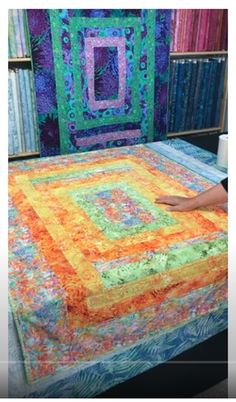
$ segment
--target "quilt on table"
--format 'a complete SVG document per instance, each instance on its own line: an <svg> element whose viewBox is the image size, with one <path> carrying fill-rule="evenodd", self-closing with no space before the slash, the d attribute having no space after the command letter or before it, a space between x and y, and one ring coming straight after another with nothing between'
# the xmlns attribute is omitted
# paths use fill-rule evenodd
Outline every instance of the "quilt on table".
<svg viewBox="0 0 236 402"><path fill-rule="evenodd" d="M227 231L226 213L219 207L183 213L169 212L166 206L155 204L155 198L163 194L190 195L210 187L213 181L219 180L221 173L214 170L196 173L192 165L188 168L168 158L161 147L160 154L143 145L69 156L49 158L11 164L9 174L10 209L9 216L9 260L10 264L9 283L12 308L24 356L26 372L29 381L51 377L62 368L70 367L79 362L82 367L90 362L112 354L120 353L130 347L179 327L225 306L227 289Z"/></svg>

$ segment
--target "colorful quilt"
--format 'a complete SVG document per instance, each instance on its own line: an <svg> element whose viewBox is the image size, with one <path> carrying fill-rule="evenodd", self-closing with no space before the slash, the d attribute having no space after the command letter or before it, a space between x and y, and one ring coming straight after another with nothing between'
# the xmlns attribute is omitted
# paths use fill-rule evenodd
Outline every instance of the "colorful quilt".
<svg viewBox="0 0 236 402"><path fill-rule="evenodd" d="M109 378L105 386L98 378L94 384L94 365L101 364L101 372L104 360L123 363L126 352L130 362L134 358L135 369L131 369L128 378L150 367L143 363L137 353L150 351L150 343L162 345L149 360L154 365L167 358L165 339L171 341L174 352L179 354L189 342L182 335L189 324L199 329L204 320L211 323L211 335L225 327L226 317L224 312L227 304L227 216L225 211L219 207L182 213L168 211L166 206L155 204L155 198L163 194L192 195L207 188L221 179L223 174L212 167L197 165L197 160L163 143L156 143L156 150L143 145L13 163L9 166L9 193L10 197L9 222L9 286L11 306L24 358L24 365L28 382L33 384L39 381L47 383L52 378L74 368L81 370L79 395L92 396L122 380L112 365L103 370ZM196 343L206 339L206 333L200 329Z"/></svg>
<svg viewBox="0 0 236 402"><path fill-rule="evenodd" d="M167 96L169 61L170 23L171 10L124 9L85 9L45 10L33 9L28 11L28 17L35 81L41 149L41 155L45 156L137 144L165 139L167 124Z"/></svg>

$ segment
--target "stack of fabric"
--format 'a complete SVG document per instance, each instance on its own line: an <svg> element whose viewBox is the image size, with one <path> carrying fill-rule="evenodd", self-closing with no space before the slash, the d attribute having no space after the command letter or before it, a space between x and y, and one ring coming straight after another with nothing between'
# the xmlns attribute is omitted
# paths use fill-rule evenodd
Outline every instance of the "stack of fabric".
<svg viewBox="0 0 236 402"><path fill-rule="evenodd" d="M31 70L25 69L17 69L13 70L9 70L8 75L8 119L9 123L8 130L8 154L11 155L27 152L31 152L38 151L38 142L37 129L35 95L33 85L33 74Z"/></svg>
<svg viewBox="0 0 236 402"><path fill-rule="evenodd" d="M190 59L171 59L170 66L169 96L168 105L169 109L168 114L168 132L178 132L197 129L202 129L210 127L218 127L220 123L220 113L223 94L225 76L226 60L224 57L216 57L212 58Z"/></svg>
<svg viewBox="0 0 236 402"><path fill-rule="evenodd" d="M172 11L172 21L171 25L172 33L170 50L174 52L201 51L227 50L227 40L228 18L227 9L176 9Z"/></svg>
<svg viewBox="0 0 236 402"><path fill-rule="evenodd" d="M27 28L25 10L19 9L9 10L8 19L8 54L9 58L20 57L26 57L30 55L30 50L28 33Z"/></svg>

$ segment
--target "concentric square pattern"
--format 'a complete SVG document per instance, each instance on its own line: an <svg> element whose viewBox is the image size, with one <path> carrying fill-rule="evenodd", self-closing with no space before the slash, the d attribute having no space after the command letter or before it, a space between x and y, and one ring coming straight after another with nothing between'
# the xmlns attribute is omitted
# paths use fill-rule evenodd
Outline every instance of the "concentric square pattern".
<svg viewBox="0 0 236 402"><path fill-rule="evenodd" d="M18 171L10 177L11 193L35 240L41 233L37 245L66 290L66 296L72 325L85 325L89 322L98 322L149 306L168 297L179 296L196 287L206 286L210 282L219 280L219 275L225 275L226 257L222 242L217 233L223 232L226 228L223 210L191 212L191 220L188 213L168 212L166 206L155 204L155 198L161 195L174 193L182 195L195 194L192 190L185 188L181 184L148 163L148 159L153 160L152 152L138 147L131 153L114 151L117 157L100 157L96 154L88 156L80 163L72 162L66 166L58 164L35 170ZM209 264L216 264L217 269L209 271ZM206 239L212 247L206 252ZM199 240L197 246L191 243L195 238ZM45 252L50 248L54 253Z"/></svg>
<svg viewBox="0 0 236 402"><path fill-rule="evenodd" d="M41 155L47 156L138 144L165 139L167 130L167 101L169 70L169 54L171 9L66 9L38 10L30 9L28 13L28 18L34 68L41 151Z"/></svg>
<svg viewBox="0 0 236 402"><path fill-rule="evenodd" d="M156 10L139 10L138 16L116 17L111 16L107 17L84 17L72 15L66 11L51 10L50 15L55 63L55 70L57 86L57 95L59 110L60 140L61 152L66 153L70 151L73 143L74 150L92 146L100 143L107 144L111 141L122 140L131 141L130 144L154 140L154 105L156 97L155 78L155 54L158 44L155 39L158 15ZM161 109L161 104L155 106ZM167 30L167 24L163 30Z"/></svg>

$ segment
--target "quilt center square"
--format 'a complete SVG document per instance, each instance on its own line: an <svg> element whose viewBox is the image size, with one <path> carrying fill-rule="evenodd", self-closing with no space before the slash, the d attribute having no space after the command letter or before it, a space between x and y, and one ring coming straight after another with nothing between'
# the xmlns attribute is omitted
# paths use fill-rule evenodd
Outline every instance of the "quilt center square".
<svg viewBox="0 0 236 402"><path fill-rule="evenodd" d="M176 220L169 214L151 202L146 198L127 182L120 182L116 184L111 184L95 185L94 187L81 191L69 191L72 197L106 236L108 239L113 240L147 231L160 229L160 228L176 224Z"/></svg>

